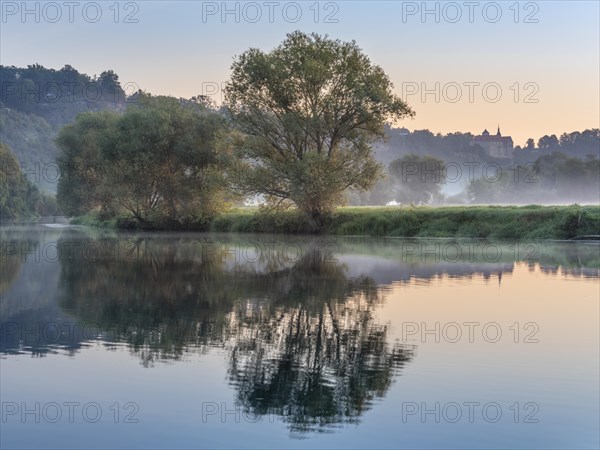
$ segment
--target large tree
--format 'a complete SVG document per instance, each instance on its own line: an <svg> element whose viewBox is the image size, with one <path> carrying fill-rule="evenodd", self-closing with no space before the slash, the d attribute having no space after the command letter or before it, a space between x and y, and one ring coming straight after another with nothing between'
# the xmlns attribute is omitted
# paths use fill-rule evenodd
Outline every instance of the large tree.
<svg viewBox="0 0 600 450"><path fill-rule="evenodd" d="M308 35L298 31L288 35L282 44L270 52L252 48L237 58L233 64L231 78L226 87L226 103L233 118L244 136L237 144L244 162L238 169L240 189L247 195L262 195L269 203L279 205L294 204L305 213L314 229L320 229L325 215L343 202L345 193L349 189L368 190L380 176L381 168L373 158L371 144L383 136L385 121L415 115L408 105L392 93L392 83L382 69L372 63L355 42L343 42L314 34Z"/></svg>
<svg viewBox="0 0 600 450"><path fill-rule="evenodd" d="M169 97L157 97L141 94L136 105L132 106L122 115L111 113L89 113L79 116L75 123L64 128L57 139L62 152L59 162L61 170L58 192L59 200L69 214L78 214L96 209L101 211L106 218L127 214L145 227L163 223L169 226L185 226L204 222L219 212L226 200L223 171L226 162L225 153L220 146L221 136L226 127L225 119L195 101L183 101Z"/></svg>

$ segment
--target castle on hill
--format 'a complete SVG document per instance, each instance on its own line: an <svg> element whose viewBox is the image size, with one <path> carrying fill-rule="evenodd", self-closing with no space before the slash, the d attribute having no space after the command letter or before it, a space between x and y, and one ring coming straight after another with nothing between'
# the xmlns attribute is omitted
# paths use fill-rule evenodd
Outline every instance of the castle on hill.
<svg viewBox="0 0 600 450"><path fill-rule="evenodd" d="M509 136L503 136L502 137L499 126L496 135L492 135L485 129L482 134L473 138L473 145L478 145L482 147L490 157L502 159L511 159L513 155L513 139Z"/></svg>

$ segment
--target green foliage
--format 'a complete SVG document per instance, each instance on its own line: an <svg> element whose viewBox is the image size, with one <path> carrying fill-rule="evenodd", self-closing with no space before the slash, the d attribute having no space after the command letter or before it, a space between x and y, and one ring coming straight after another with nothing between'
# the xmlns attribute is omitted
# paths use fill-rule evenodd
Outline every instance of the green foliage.
<svg viewBox="0 0 600 450"><path fill-rule="evenodd" d="M407 104L392 94L392 84L381 68L373 65L355 42L344 43L314 34L308 35L301 32L290 33L280 46L267 53L252 48L237 58L232 67L232 74L227 86L226 99L232 117L244 135L237 143L244 162L237 169L240 190L248 195L263 195L271 205L294 204L305 213L314 229L321 228L323 216L331 213L344 199L344 193L349 188L365 190L372 186L381 169L373 157L371 143L384 135L384 124L387 119L398 119L414 114Z"/></svg>
<svg viewBox="0 0 600 450"><path fill-rule="evenodd" d="M68 214L77 215L93 210L97 211L99 220L108 220L125 214L134 219L141 226L179 228L205 223L224 208L228 200L225 189L225 178L223 172L228 163L227 150L222 144L222 136L226 130L226 122L222 117L194 102L188 103L169 97L153 97L145 94L139 96L137 104L121 115L107 112L81 114L75 122L62 130L57 140L62 152L58 160L61 171L58 193L59 202Z"/></svg>
<svg viewBox="0 0 600 450"><path fill-rule="evenodd" d="M323 231L328 234L347 235L411 237L453 237L519 239L568 239L581 236L600 235L600 206L583 206L545 207L533 205L522 207L419 207L365 207L339 208L334 215L325 221ZM280 212L270 215L271 219L265 219L257 210L247 209L238 209L217 218L212 224L212 231L231 231L277 233L309 233L312 229L305 216L296 210Z"/></svg>
<svg viewBox="0 0 600 450"><path fill-rule="evenodd" d="M20 169L18 161L6 145L0 142L0 219L14 219L33 216L35 212L32 206L38 201L39 193L35 187L27 181Z"/></svg>
<svg viewBox="0 0 600 450"><path fill-rule="evenodd" d="M21 171L21 167L17 159L6 144L0 142L0 219L7 219L11 220L18 219L31 218L40 215L44 216L53 215L59 215L60 211L56 204L56 200L52 197L41 193L34 184L27 180L25 174Z"/></svg>
<svg viewBox="0 0 600 450"><path fill-rule="evenodd" d="M109 201L103 194L102 190L112 188L103 182L108 162L103 153L103 148L107 148L108 134L114 127L117 121L118 117L115 113L107 112L99 113L85 113L80 115L74 123L66 126L62 129L56 141L62 151L57 160L61 175L58 185L57 199L59 203L67 215L80 215L99 207L108 206Z"/></svg>

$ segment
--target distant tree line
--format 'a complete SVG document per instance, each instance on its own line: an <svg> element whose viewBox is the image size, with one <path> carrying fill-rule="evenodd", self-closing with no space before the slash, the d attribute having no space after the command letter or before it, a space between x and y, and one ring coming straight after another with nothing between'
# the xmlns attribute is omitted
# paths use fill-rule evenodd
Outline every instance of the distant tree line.
<svg viewBox="0 0 600 450"><path fill-rule="evenodd" d="M587 129L581 132L577 131L569 133L563 133L559 138L555 135L545 135L539 139L536 147L533 139L529 138L523 147L515 146L514 158L519 161L526 160L531 160L531 155L541 156L557 152L562 153L567 156L583 159L600 159L600 129Z"/></svg>
<svg viewBox="0 0 600 450"><path fill-rule="evenodd" d="M73 120L80 112L105 109L109 107L115 109L126 102L126 95L120 83L118 75L113 70L108 70L95 77L79 72L70 65L66 65L60 70L46 68L38 64L34 64L23 68L12 66L0 66L0 79L2 87L2 91L0 100L4 106L28 114L33 113L43 117L50 125L62 125Z"/></svg>
<svg viewBox="0 0 600 450"><path fill-rule="evenodd" d="M427 129L411 131L404 128L394 128L386 125L386 140L375 145L377 159L384 164L388 164L394 160L410 154L426 155L440 159L447 162L473 161L486 162L494 161L504 166L508 166L513 162L500 160L490 157L482 147L473 143L474 136L470 133L455 132L444 135L440 133L435 134ZM513 160L522 163L535 161L538 157L556 152L560 152L568 156L583 159L589 159L600 158L600 129L587 129L563 134L558 138L554 135L541 137L536 144L533 138L529 138L523 147L518 145L514 147Z"/></svg>
<svg viewBox="0 0 600 450"><path fill-rule="evenodd" d="M473 134L456 132L443 135L439 133L436 134L427 129L410 131L404 128L396 128L386 125L385 133L386 139L375 144L375 153L378 160L386 165L402 157L412 154L430 156L445 161L487 161L492 159L481 146L473 145Z"/></svg>

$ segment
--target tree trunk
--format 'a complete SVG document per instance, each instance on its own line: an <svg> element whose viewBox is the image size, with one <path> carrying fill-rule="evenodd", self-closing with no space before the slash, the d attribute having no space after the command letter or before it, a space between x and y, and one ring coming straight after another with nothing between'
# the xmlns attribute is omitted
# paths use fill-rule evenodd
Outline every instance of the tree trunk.
<svg viewBox="0 0 600 450"><path fill-rule="evenodd" d="M308 221L312 232L317 234L321 232L324 224L324 219L322 213L318 210L313 210L308 213Z"/></svg>

